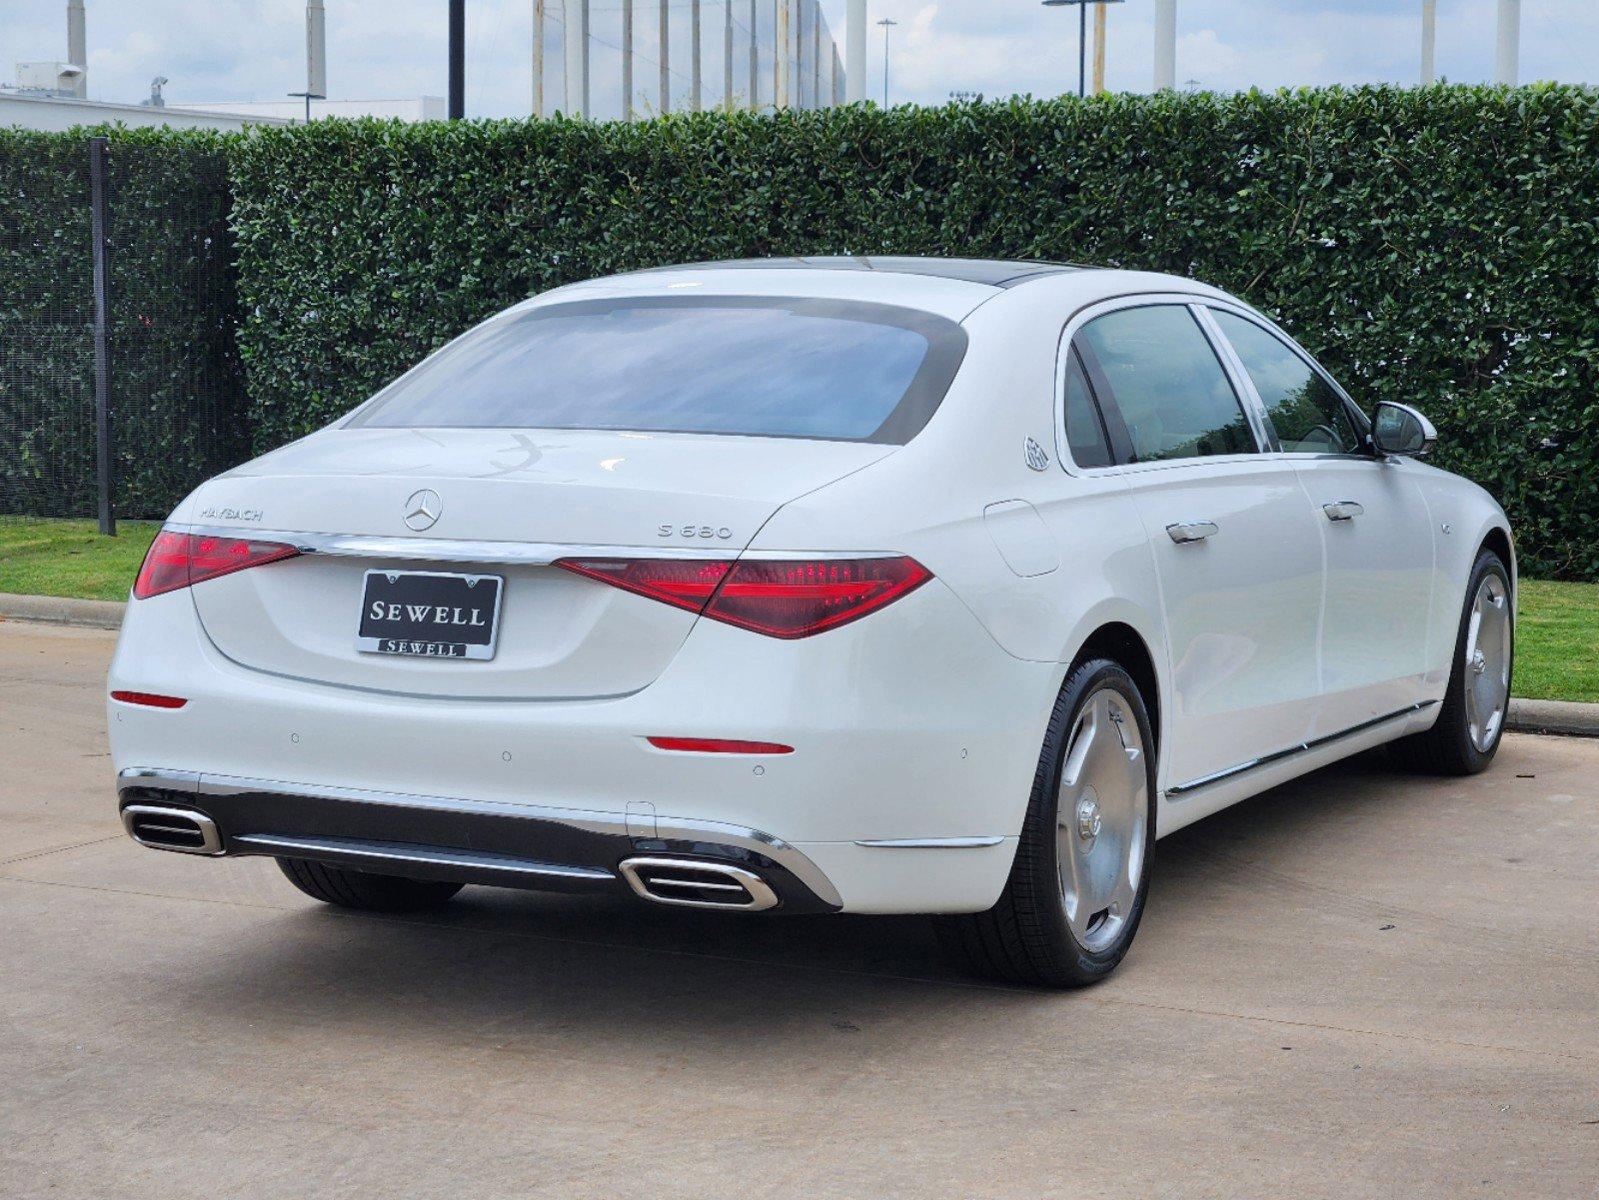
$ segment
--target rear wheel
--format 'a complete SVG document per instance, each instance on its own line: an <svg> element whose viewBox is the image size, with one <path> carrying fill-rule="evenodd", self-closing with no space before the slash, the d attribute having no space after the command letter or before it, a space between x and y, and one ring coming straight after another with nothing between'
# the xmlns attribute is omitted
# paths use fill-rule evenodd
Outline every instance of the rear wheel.
<svg viewBox="0 0 1599 1200"><path fill-rule="evenodd" d="M1012 873L998 904L986 913L939 918L940 939L970 971L990 978L1051 987L1082 986L1107 976L1125 955L1139 924L1147 896L1154 821L1153 739L1145 704L1133 679L1111 660L1094 659L1075 666L1062 689L1049 724Z"/></svg>
<svg viewBox="0 0 1599 1200"><path fill-rule="evenodd" d="M1513 601L1507 567L1495 552L1485 549L1479 556L1468 583L1450 678L1436 723L1430 730L1393 742L1392 753L1402 766L1437 774L1466 775L1481 772L1492 762L1501 739L1508 707L1513 663Z"/></svg>
<svg viewBox="0 0 1599 1200"><path fill-rule="evenodd" d="M341 907L360 910L386 912L412 912L435 908L449 901L464 886L459 883L425 881L346 870L307 860L278 857L278 864L287 878L304 893L318 900Z"/></svg>

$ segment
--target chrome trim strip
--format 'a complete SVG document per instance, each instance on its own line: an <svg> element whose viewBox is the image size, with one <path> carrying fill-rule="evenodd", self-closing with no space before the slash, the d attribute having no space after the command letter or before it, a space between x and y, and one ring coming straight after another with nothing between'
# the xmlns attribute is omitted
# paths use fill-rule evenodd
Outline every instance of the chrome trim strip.
<svg viewBox="0 0 1599 1200"><path fill-rule="evenodd" d="M1182 796L1246 772L1282 761L1293 756L1310 751L1415 713L1438 704L1439 700L1428 700L1361 723L1341 731L1300 743L1292 747L1241 763L1185 783L1169 787L1164 791L1167 798Z"/></svg>
<svg viewBox="0 0 1599 1200"><path fill-rule="evenodd" d="M948 849L985 848L999 845L1004 839L1002 835L961 837L888 839L856 839L853 844L862 847L900 849Z"/></svg>
<svg viewBox="0 0 1599 1200"><path fill-rule="evenodd" d="M163 528L170 532L277 542L294 546L303 555L339 556L404 561L536 566L548 565L562 558L646 557L691 560L718 560L747 559L774 560L817 557L853 559L897 556L895 551L746 550L741 544L730 542L717 546L685 546L665 542L643 545L630 545L460 540L296 532L255 528L168 523Z"/></svg>
<svg viewBox="0 0 1599 1200"><path fill-rule="evenodd" d="M526 876L583 879L603 882L615 879L615 874L604 869L520 860L506 855L425 849L400 851L383 849L355 840L312 838L295 838L259 834L237 836L230 839L231 843L271 854L335 854L342 857L387 864L414 864L449 868L462 867L477 870L489 870Z"/></svg>
<svg viewBox="0 0 1599 1200"><path fill-rule="evenodd" d="M118 772L118 793L142 787L159 787L185 791L196 796L264 793L443 810L468 814L509 816L551 822L587 832L629 838L626 812L611 813L515 803L492 802L297 783L152 768L134 767ZM780 838L755 829L731 824L656 814L656 837L661 840L711 843L745 849L770 858L792 873L826 905L842 907L842 898L830 880L803 852Z"/></svg>

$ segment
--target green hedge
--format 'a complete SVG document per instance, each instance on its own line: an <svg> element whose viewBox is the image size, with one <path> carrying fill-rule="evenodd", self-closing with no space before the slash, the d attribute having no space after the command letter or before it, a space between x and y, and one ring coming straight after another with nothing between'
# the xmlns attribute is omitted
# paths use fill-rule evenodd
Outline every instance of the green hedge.
<svg viewBox="0 0 1599 1200"><path fill-rule="evenodd" d="M163 517L198 481L247 457L250 445L242 380L234 344L237 314L229 230L228 138L202 131L181 132L95 128L57 134L0 129L0 512L88 516L96 511L94 371L89 136L109 135L108 176L111 388L115 434L114 505L120 516Z"/></svg>
<svg viewBox="0 0 1599 1200"><path fill-rule="evenodd" d="M506 305L554 285L615 271L686 260L808 253L913 253L1066 260L1164 270L1201 278L1242 295L1283 322L1368 406L1383 398L1419 404L1443 431L1438 462L1483 482L1511 511L1529 573L1599 579L1599 93L1574 87L1440 88L1394 88L1010 102L885 111L865 106L771 117L686 115L636 125L508 122L415 125L369 122L264 130L239 145L233 164L244 356L258 449L264 450L338 415L445 339Z"/></svg>

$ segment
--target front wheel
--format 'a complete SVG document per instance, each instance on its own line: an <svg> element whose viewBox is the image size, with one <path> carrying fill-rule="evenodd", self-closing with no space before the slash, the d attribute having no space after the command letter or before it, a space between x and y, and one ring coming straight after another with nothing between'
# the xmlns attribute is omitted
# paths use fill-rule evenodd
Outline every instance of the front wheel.
<svg viewBox="0 0 1599 1200"><path fill-rule="evenodd" d="M1481 772L1492 762L1503 734L1512 678L1514 621L1513 600L1508 569L1495 551L1484 549L1478 557L1468 582L1449 682L1433 728L1392 743L1393 756L1405 767L1434 774L1465 775Z"/></svg>
<svg viewBox="0 0 1599 1200"><path fill-rule="evenodd" d="M1136 684L1120 664L1095 658L1074 667L1062 689L1050 720L1012 873L997 905L986 913L939 918L940 939L971 970L986 977L1049 987L1082 986L1108 976L1127 952L1141 918L1148 892L1155 816L1154 744L1146 707Z"/></svg>

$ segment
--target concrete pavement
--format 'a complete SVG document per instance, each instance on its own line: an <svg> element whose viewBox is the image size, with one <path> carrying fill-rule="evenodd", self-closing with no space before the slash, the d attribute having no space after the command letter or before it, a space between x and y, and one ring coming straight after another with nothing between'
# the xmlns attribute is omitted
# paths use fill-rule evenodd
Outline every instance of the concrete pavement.
<svg viewBox="0 0 1599 1200"><path fill-rule="evenodd" d="M402 919L340 914L309 902L262 860L209 862L139 849L115 821L100 705L112 634L0 623L0 1197L695 1197L1592 1197L1599 1159L1599 742L1510 735L1492 772L1468 781L1405 778L1371 757L1283 787L1159 843L1150 910L1131 955L1111 982L1081 994L1046 994L974 984L946 969L919 920L848 918L747 919L472 888L440 915Z"/></svg>

